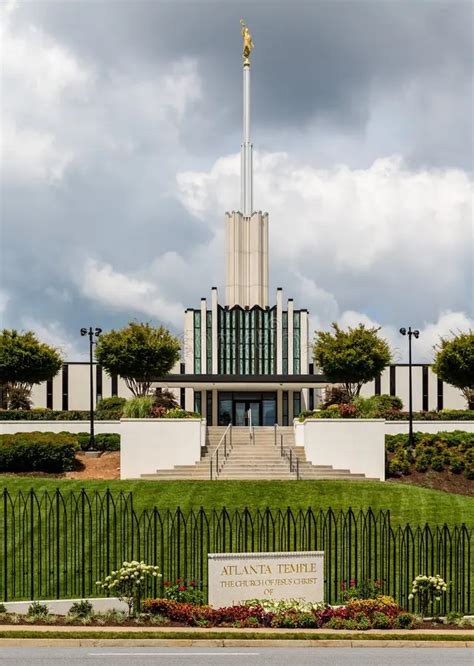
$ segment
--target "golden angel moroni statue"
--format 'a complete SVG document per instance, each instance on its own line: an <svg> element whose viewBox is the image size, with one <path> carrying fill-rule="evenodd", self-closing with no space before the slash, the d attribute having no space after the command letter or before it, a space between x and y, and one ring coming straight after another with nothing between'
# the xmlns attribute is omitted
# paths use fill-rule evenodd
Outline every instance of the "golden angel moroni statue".
<svg viewBox="0 0 474 666"><path fill-rule="evenodd" d="M249 57L251 52L254 47L254 45L249 29L246 25L242 18L240 21L242 27L241 31L243 40L243 44L242 55L244 61L244 65L250 65Z"/></svg>

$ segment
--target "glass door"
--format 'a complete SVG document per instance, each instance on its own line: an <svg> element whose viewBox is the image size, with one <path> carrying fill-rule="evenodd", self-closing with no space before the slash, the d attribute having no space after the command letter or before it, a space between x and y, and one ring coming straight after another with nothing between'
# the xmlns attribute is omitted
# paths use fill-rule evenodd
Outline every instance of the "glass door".
<svg viewBox="0 0 474 666"><path fill-rule="evenodd" d="M261 425L261 417L260 413L261 403L260 401L249 401L251 400L242 401L236 400L234 403L234 412L235 416L234 421L235 426L250 426L250 413L251 415L251 422L252 426L257 426Z"/></svg>
<svg viewBox="0 0 474 666"><path fill-rule="evenodd" d="M235 401L234 404L235 413L234 424L236 426L246 426L246 402L242 401Z"/></svg>
<svg viewBox="0 0 474 666"><path fill-rule="evenodd" d="M248 414L247 421L247 425L250 425L249 421L249 417L251 413L251 426L261 426L260 417L260 407L261 403L252 401L248 403L247 416Z"/></svg>

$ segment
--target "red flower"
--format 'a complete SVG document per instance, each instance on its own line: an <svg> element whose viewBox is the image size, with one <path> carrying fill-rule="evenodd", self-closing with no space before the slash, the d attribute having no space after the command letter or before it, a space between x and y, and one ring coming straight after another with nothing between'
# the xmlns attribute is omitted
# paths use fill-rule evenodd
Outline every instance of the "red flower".
<svg viewBox="0 0 474 666"><path fill-rule="evenodd" d="M166 587L168 587L170 584L170 582L168 581L166 581L162 584Z"/></svg>
<svg viewBox="0 0 474 666"><path fill-rule="evenodd" d="M350 587L352 588L356 586L357 584L357 583L356 579L351 579L349 583Z"/></svg>
<svg viewBox="0 0 474 666"><path fill-rule="evenodd" d="M185 591L186 589L187 588L183 585L180 585L178 589L180 590L178 591Z"/></svg>
<svg viewBox="0 0 474 666"><path fill-rule="evenodd" d="M196 581L192 580L194 581L190 581L189 584L190 587L195 587L196 585Z"/></svg>
<svg viewBox="0 0 474 666"><path fill-rule="evenodd" d="M179 578L177 579L176 580L176 584L179 584L183 581L181 580L183 579Z"/></svg>
<svg viewBox="0 0 474 666"><path fill-rule="evenodd" d="M343 581L341 581L340 585L340 589L344 591L346 588L345 582Z"/></svg>

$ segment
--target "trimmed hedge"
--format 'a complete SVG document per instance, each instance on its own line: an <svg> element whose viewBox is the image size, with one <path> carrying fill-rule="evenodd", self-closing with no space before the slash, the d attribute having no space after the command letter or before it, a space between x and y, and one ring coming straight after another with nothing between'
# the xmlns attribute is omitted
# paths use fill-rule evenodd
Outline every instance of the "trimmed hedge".
<svg viewBox="0 0 474 666"><path fill-rule="evenodd" d="M430 421L474 421L474 410L453 410L445 409L438 411L429 411L413 412L413 420ZM399 412L392 412L387 416L387 420L408 420L410 414L404 410Z"/></svg>
<svg viewBox="0 0 474 666"><path fill-rule="evenodd" d="M120 434L112 433L100 433L94 435L94 445L93 450L98 451L120 451ZM80 449L84 451L91 450L90 441L90 434L84 432L76 435Z"/></svg>
<svg viewBox="0 0 474 666"><path fill-rule="evenodd" d="M76 452L78 448L77 436L70 433L51 433L31 432L29 433L19 433L7 435L0 435L0 472L25 472L38 471L55 473L69 471L74 469Z"/></svg>
<svg viewBox="0 0 474 666"><path fill-rule="evenodd" d="M467 479L474 479L474 434L457 430L452 432L441 432L433 434L414 432L414 448L409 447L408 434L386 435L386 449L392 456L388 463L388 471L390 476L400 476L409 474L413 470L423 473L431 469L438 472L448 469L453 473L458 474L463 472Z"/></svg>
<svg viewBox="0 0 474 666"><path fill-rule="evenodd" d="M0 410L0 421L16 421L20 420L35 421L88 421L90 417L90 412L83 410L71 410L67 411L57 410L51 410L43 408L28 410ZM95 420L120 420L120 416L118 412L114 413L101 411L103 412L95 412Z"/></svg>

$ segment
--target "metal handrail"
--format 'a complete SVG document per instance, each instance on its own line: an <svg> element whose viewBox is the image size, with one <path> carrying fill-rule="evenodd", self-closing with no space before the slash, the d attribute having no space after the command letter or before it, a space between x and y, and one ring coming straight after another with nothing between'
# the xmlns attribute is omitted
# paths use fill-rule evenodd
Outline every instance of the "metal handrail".
<svg viewBox="0 0 474 666"><path fill-rule="evenodd" d="M229 423L220 440L216 448L210 457L210 480L214 480L214 470L215 472L215 478L217 479L227 459L229 454L232 449L232 425L233 424ZM219 467L219 450L223 445L223 460L221 465ZM229 433L229 446L227 443L227 436ZM213 466L213 460L215 457L215 463Z"/></svg>
<svg viewBox="0 0 474 666"><path fill-rule="evenodd" d="M283 443L283 433L280 433L280 453L281 457L286 459L289 464L290 472L295 474L296 480L300 480L299 463L299 459L297 455L293 451L292 447L285 447ZM277 444L278 432L278 424L275 424L274 429L274 441L275 445Z"/></svg>
<svg viewBox="0 0 474 666"><path fill-rule="evenodd" d="M252 424L252 412L250 408L249 408L248 412L249 434L249 443L252 444L252 441L255 442L254 435L254 427Z"/></svg>

